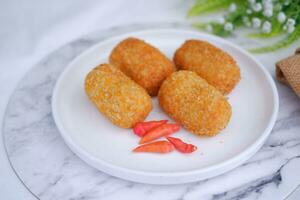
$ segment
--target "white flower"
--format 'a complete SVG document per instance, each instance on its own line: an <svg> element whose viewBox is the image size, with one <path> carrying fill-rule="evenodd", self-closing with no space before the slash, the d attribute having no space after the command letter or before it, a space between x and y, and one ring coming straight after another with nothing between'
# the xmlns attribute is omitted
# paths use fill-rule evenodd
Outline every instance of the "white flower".
<svg viewBox="0 0 300 200"><path fill-rule="evenodd" d="M246 11L247 14L252 14L252 10L248 9Z"/></svg>
<svg viewBox="0 0 300 200"><path fill-rule="evenodd" d="M266 9L273 9L273 5L272 2L265 2L267 3L263 3L263 7Z"/></svg>
<svg viewBox="0 0 300 200"><path fill-rule="evenodd" d="M272 3L272 0L263 0L262 2L264 5L270 3Z"/></svg>
<svg viewBox="0 0 300 200"><path fill-rule="evenodd" d="M286 0L284 3L285 7L286 6L290 4L290 1L288 0Z"/></svg>
<svg viewBox="0 0 300 200"><path fill-rule="evenodd" d="M263 13L264 16L267 17L272 17L273 15L273 10L269 9L265 9Z"/></svg>
<svg viewBox="0 0 300 200"><path fill-rule="evenodd" d="M252 5L252 7L253 11L258 12L262 10L262 4L260 3L256 3Z"/></svg>
<svg viewBox="0 0 300 200"><path fill-rule="evenodd" d="M272 10L273 12L273 4L269 3L267 4L265 4L264 7L265 10Z"/></svg>
<svg viewBox="0 0 300 200"><path fill-rule="evenodd" d="M212 27L209 23L206 27L206 31L211 32L212 32Z"/></svg>
<svg viewBox="0 0 300 200"><path fill-rule="evenodd" d="M259 28L261 25L261 20L259 18L255 17L252 19L252 24L253 28Z"/></svg>
<svg viewBox="0 0 300 200"><path fill-rule="evenodd" d="M256 3L256 0L248 0L249 3L252 4Z"/></svg>
<svg viewBox="0 0 300 200"><path fill-rule="evenodd" d="M233 24L229 22L227 22L226 24L225 22L224 29L224 30L228 31L232 31L233 29Z"/></svg>
<svg viewBox="0 0 300 200"><path fill-rule="evenodd" d="M235 3L231 3L229 7L229 12L235 12L237 8L237 5Z"/></svg>
<svg viewBox="0 0 300 200"><path fill-rule="evenodd" d="M217 19L217 23L222 24L226 23L225 22L225 18L224 17L220 17Z"/></svg>
<svg viewBox="0 0 300 200"><path fill-rule="evenodd" d="M296 23L294 19L290 18L288 19L287 20L287 21L283 27L284 30L287 30L288 33L292 33L295 29L295 25Z"/></svg>
<svg viewBox="0 0 300 200"><path fill-rule="evenodd" d="M294 32L295 28L295 26L294 25L290 25L290 27L288 24L287 28L287 32L290 33Z"/></svg>
<svg viewBox="0 0 300 200"><path fill-rule="evenodd" d="M279 12L277 16L277 18L278 22L282 23L286 20L286 16L283 12Z"/></svg>
<svg viewBox="0 0 300 200"><path fill-rule="evenodd" d="M291 18L287 19L287 25L295 25L295 20Z"/></svg>
<svg viewBox="0 0 300 200"><path fill-rule="evenodd" d="M262 1L263 6L266 8L273 8L273 4L272 1L268 0L264 1Z"/></svg>
<svg viewBox="0 0 300 200"><path fill-rule="evenodd" d="M272 24L268 21L265 21L262 26L262 32L265 33L270 33L272 28Z"/></svg>

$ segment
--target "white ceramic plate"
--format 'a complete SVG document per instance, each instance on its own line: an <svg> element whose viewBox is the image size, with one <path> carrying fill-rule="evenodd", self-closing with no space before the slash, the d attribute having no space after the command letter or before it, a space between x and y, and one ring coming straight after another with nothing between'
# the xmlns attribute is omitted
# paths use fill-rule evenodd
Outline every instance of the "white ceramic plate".
<svg viewBox="0 0 300 200"><path fill-rule="evenodd" d="M52 102L53 115L58 128L67 145L84 161L98 169L114 176L138 182L157 184L177 184L201 180L221 174L238 166L251 157L263 144L270 132L275 122L278 109L278 94L274 83L271 77L261 64L245 51L225 40L209 35L194 31L167 29L157 29L126 34L111 38L97 44L76 58L65 70L61 75L55 87ZM205 40L210 42L232 55L236 60L241 70L241 80L229 97L229 101L232 106L233 115L226 129L216 136L211 138L195 136L184 129L174 135L198 146L198 150L192 154L186 155L175 151L169 154L162 155L130 152L138 145L139 138L133 134L132 130L119 128L110 123L95 107L86 96L84 90L84 80L87 73L98 64L108 62L108 57L113 47L119 42L130 36L134 36L143 39L157 47L169 57L172 58L174 51L186 40L191 38ZM154 108L146 120L168 119L167 115L160 109L154 97Z"/></svg>

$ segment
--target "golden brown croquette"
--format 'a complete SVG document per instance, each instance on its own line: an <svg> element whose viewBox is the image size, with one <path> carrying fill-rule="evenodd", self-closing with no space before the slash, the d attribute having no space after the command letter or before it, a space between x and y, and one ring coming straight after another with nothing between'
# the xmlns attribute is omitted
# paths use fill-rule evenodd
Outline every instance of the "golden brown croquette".
<svg viewBox="0 0 300 200"><path fill-rule="evenodd" d="M231 116L231 107L221 92L216 89L195 73L191 71L182 70L174 73L164 81L159 91L158 96L159 103L165 112L176 121L184 126L189 131L197 135L213 136L225 128L229 121Z"/></svg>
<svg viewBox="0 0 300 200"><path fill-rule="evenodd" d="M152 109L151 97L147 94L146 90L137 84L119 70L116 68L108 64L102 64L93 69L86 77L85 82L85 89L86 93L90 99L96 106L100 112L106 116L112 123L120 127L126 128L130 128L134 126L137 122L143 121Z"/></svg>
<svg viewBox="0 0 300 200"><path fill-rule="evenodd" d="M225 95L230 93L235 86L240 80L240 70L235 61L230 55L220 49L209 43L205 41L197 40L188 40L175 52L174 59L175 64L178 69L189 70L196 72L200 76L204 79L211 85L218 89Z"/></svg>
<svg viewBox="0 0 300 200"><path fill-rule="evenodd" d="M109 60L111 64L118 68L137 83L147 90L148 93L152 96L156 96L160 86L166 77L175 71L175 67L173 63L164 55L156 48L147 43L142 40L134 38L127 38L119 43L112 51L110 55Z"/></svg>

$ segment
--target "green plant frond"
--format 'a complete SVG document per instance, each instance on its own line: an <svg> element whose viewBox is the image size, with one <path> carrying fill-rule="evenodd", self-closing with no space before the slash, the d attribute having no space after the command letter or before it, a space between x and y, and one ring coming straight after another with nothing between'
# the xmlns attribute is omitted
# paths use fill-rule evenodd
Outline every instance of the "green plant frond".
<svg viewBox="0 0 300 200"><path fill-rule="evenodd" d="M196 0L196 3L194 4L204 4L210 1L211 0Z"/></svg>
<svg viewBox="0 0 300 200"><path fill-rule="evenodd" d="M245 8L248 6L248 2L244 0L236 0L235 3L240 7L241 6Z"/></svg>
<svg viewBox="0 0 300 200"><path fill-rule="evenodd" d="M300 37L300 26L298 26L294 32L290 34L285 38L272 45L258 48L250 49L249 50L250 52L257 53L261 53L270 52L283 48L288 47L290 45Z"/></svg>
<svg viewBox="0 0 300 200"><path fill-rule="evenodd" d="M230 14L226 16L226 21L233 23L236 26L238 26L242 25L243 21L242 20L243 12L239 10L238 11Z"/></svg>
<svg viewBox="0 0 300 200"><path fill-rule="evenodd" d="M269 33L251 33L247 35L247 37L252 38L270 38L278 36L282 34L283 33L282 24L281 24L277 21L276 17L274 17L271 22L272 24L272 31Z"/></svg>
<svg viewBox="0 0 300 200"><path fill-rule="evenodd" d="M247 37L252 38L270 38L278 36L282 34L283 32L281 27L275 29L274 27L271 32L271 33L268 34L264 33L251 33L247 34Z"/></svg>
<svg viewBox="0 0 300 200"><path fill-rule="evenodd" d="M207 26L207 25L211 25L212 27L212 33L219 36L226 37L230 35L231 33L231 32L224 30L224 25L216 23L196 23L198 24L193 24L193 28L194 27L200 30L206 30Z"/></svg>
<svg viewBox="0 0 300 200"><path fill-rule="evenodd" d="M270 38L278 36L282 34L282 31L272 31L272 32L268 34L264 33L250 33L246 35L247 37L252 38Z"/></svg>
<svg viewBox="0 0 300 200"><path fill-rule="evenodd" d="M200 0L189 10L188 15L189 17L198 15L215 11L222 9L223 9L229 6L231 2L234 2L234 0L209 0L203 1L205 0Z"/></svg>
<svg viewBox="0 0 300 200"><path fill-rule="evenodd" d="M212 33L219 36L224 37L226 37L230 35L232 33L228 31L227 32L224 28L224 25L222 24L215 23L211 23L212 27Z"/></svg>
<svg viewBox="0 0 300 200"><path fill-rule="evenodd" d="M208 25L211 23L195 23L191 25L193 26L193 27L201 30L205 30L207 26Z"/></svg>
<svg viewBox="0 0 300 200"><path fill-rule="evenodd" d="M258 32L258 30L246 35L247 37L254 38L258 38L265 39L274 37L282 35L287 35L284 39L276 42L272 45L251 49L249 51L257 53L269 52L286 47L290 45L300 37L300 0L288 0L291 2L288 4L283 4L284 0L273 0L273 3L276 3L274 10L273 16L266 17L262 11L260 12L247 13L250 5L247 0L195 0L196 2L194 6L188 11L188 16L195 16L217 11L223 9L227 9L231 3L235 3L237 9L232 12L228 11L224 16L226 24L221 24L211 21L212 22L199 23L193 24L194 27L201 30L208 30L207 28L211 29L213 34L225 37L230 35L234 30L226 30L231 29L229 25L233 24L233 29L236 29L240 27L249 27L251 20L255 17L259 18L263 22L267 20L271 23L272 27L271 32L267 34L266 33ZM284 12L287 19L291 18L295 20L296 29L293 33L287 34L283 29L284 24L280 23L277 18L279 12ZM259 3L263 0L258 0ZM210 24L211 28L207 26Z"/></svg>

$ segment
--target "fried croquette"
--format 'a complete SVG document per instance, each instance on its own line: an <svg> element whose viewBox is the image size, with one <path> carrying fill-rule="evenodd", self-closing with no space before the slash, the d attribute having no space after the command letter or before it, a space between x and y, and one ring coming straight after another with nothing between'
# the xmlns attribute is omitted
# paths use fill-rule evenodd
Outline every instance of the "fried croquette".
<svg viewBox="0 0 300 200"><path fill-rule="evenodd" d="M173 59L177 68L185 70L190 70L195 72L204 79L211 85L215 87L225 95L230 93L235 86L240 80L240 70L235 60L228 54L220 49L209 43L205 41L197 40L188 40L176 51Z"/></svg>
<svg viewBox="0 0 300 200"><path fill-rule="evenodd" d="M156 96L159 89L161 85L165 78L175 71L175 67L173 63L164 55L156 48L145 42L139 39L133 38L127 38L119 43L112 51L109 58L110 63L118 68L137 83L147 90L148 93L152 96Z"/></svg>
<svg viewBox="0 0 300 200"><path fill-rule="evenodd" d="M175 72L164 81L158 93L158 98L159 104L166 113L176 121L184 126L188 130L193 133L200 136L213 136L225 128L229 121L231 116L231 106L221 92L216 89L195 73L191 71L181 70L182 71Z"/></svg>
<svg viewBox="0 0 300 200"><path fill-rule="evenodd" d="M143 121L152 109L152 105L151 98L146 91L146 90L137 84L119 70L116 68L108 64L102 64L93 69L86 77L85 82L85 89L86 93L91 101L95 104L99 111L103 114L114 124L120 127L126 128L130 128L134 126L137 122Z"/></svg>

